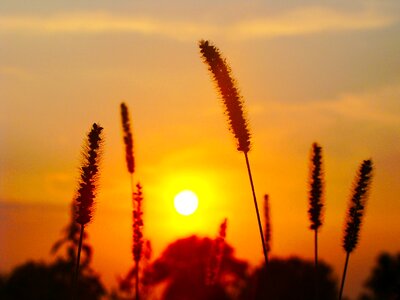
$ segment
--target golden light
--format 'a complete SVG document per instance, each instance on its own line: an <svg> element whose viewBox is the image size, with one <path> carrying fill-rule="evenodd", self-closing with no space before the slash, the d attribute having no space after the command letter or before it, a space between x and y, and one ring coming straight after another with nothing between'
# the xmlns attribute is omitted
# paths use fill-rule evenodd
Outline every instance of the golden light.
<svg viewBox="0 0 400 300"><path fill-rule="evenodd" d="M193 214L196 210L198 206L198 199L197 195L193 192L189 190L184 190L176 195L174 199L174 205L176 210L179 214L187 216Z"/></svg>

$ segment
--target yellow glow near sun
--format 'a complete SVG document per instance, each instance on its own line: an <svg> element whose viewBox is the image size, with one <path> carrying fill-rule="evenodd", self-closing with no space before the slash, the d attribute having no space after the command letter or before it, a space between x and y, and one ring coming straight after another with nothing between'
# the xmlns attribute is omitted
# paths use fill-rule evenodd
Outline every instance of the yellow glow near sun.
<svg viewBox="0 0 400 300"><path fill-rule="evenodd" d="M193 192L189 190L184 190L176 195L174 199L174 205L176 210L179 214L187 216L193 214L196 210L198 206L198 199L197 195Z"/></svg>

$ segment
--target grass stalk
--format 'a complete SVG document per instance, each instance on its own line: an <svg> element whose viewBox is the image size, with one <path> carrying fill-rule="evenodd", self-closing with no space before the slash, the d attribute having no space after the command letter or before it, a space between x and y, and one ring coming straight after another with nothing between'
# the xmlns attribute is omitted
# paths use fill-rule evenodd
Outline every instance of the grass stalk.
<svg viewBox="0 0 400 300"><path fill-rule="evenodd" d="M142 214L143 216L142 205L143 197L141 184L140 186L139 182L136 186L137 190L133 195L133 244L132 251L133 257L135 264L135 299L138 300L140 299L140 277L139 279L140 263L143 252L143 221Z"/></svg>
<svg viewBox="0 0 400 300"><path fill-rule="evenodd" d="M94 123L88 135L87 140L82 152L83 160L82 165L80 169L81 177L80 176L79 187L75 198L76 210L76 222L80 224L81 228L77 253L76 267L74 272L72 284L72 299L75 299L76 295L80 262L80 258L85 225L91 221L93 212L93 206L97 191L99 171L99 164L102 140L101 135L103 128Z"/></svg>
<svg viewBox="0 0 400 300"><path fill-rule="evenodd" d="M364 160L359 169L353 184L352 195L349 202L345 224L343 243L343 247L346 253L346 257L339 296L339 300L341 300L344 288L345 279L350 255L356 248L359 238L359 234L363 217L372 179L372 175L373 167L372 160Z"/></svg>
<svg viewBox="0 0 400 300"><path fill-rule="evenodd" d="M318 230L322 225L322 210L324 205L323 201L324 191L323 164L322 163L322 147L316 143L313 143L312 146L310 158L309 185L309 208L308 210L310 222L311 222L310 229L314 231L314 299L317 300L319 299L319 289L318 250Z"/></svg>
<svg viewBox="0 0 400 300"><path fill-rule="evenodd" d="M344 266L344 270L343 271L341 283L339 295L339 300L341 300L344 288L345 281L348 265L350 254L350 252L347 252Z"/></svg>
<svg viewBox="0 0 400 300"><path fill-rule="evenodd" d="M269 254L271 250L271 228L270 211L270 207L269 196L270 195L266 194L264 196L264 215L265 221L264 236L266 248L267 256L267 263L269 263Z"/></svg>
<svg viewBox="0 0 400 300"><path fill-rule="evenodd" d="M314 232L314 258L315 272L314 270L315 277L314 282L315 280L315 299L318 300L319 298L319 278L318 259L318 229L315 229Z"/></svg>
<svg viewBox="0 0 400 300"><path fill-rule="evenodd" d="M244 152L248 174L252 191L253 200L255 208L257 220L258 222L259 231L262 244L263 252L266 266L268 263L268 256L267 249L262 226L259 210L257 202L255 190L250 165L247 152Z"/></svg>
<svg viewBox="0 0 400 300"><path fill-rule="evenodd" d="M220 225L218 235L214 241L212 247L210 257L210 261L207 269L206 280L206 285L210 287L214 286L219 283L219 279L221 271L221 267L224 254L226 234L227 232L227 220L226 217Z"/></svg>
<svg viewBox="0 0 400 300"><path fill-rule="evenodd" d="M219 49L210 43L209 41L201 40L199 43L200 52L204 62L208 67L225 107L225 112L228 118L229 129L233 134L236 140L237 146L237 150L244 153L251 186L260 234L265 261L266 264L268 260L266 246L264 239L264 235L261 223L254 186L248 155L251 143L250 140L251 135L248 126L248 122L245 116L244 104L235 81L231 75L231 69L224 58L222 58Z"/></svg>
<svg viewBox="0 0 400 300"><path fill-rule="evenodd" d="M81 252L83 239L84 233L84 225L81 225L80 235L79 239L77 256L74 273L73 274L73 279L72 296L72 300L74 300L76 297L77 282L78 282L80 262Z"/></svg>

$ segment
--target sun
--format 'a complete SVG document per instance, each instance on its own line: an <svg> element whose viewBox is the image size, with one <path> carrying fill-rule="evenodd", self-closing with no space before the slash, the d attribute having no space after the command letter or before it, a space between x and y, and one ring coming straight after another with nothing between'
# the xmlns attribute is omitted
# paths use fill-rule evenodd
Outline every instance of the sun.
<svg viewBox="0 0 400 300"><path fill-rule="evenodd" d="M176 210L179 214L187 216L193 214L196 210L198 206L198 199L197 195L193 192L189 190L184 190L177 194L174 199L174 205Z"/></svg>

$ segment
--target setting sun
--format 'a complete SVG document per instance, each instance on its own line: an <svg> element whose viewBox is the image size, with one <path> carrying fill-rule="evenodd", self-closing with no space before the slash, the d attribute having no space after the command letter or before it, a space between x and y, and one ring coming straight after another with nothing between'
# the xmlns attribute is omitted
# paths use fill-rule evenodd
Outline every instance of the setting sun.
<svg viewBox="0 0 400 300"><path fill-rule="evenodd" d="M174 199L174 205L176 210L179 214L187 216L193 214L196 210L198 206L198 199L197 195L193 192L188 190L184 190L176 195Z"/></svg>

